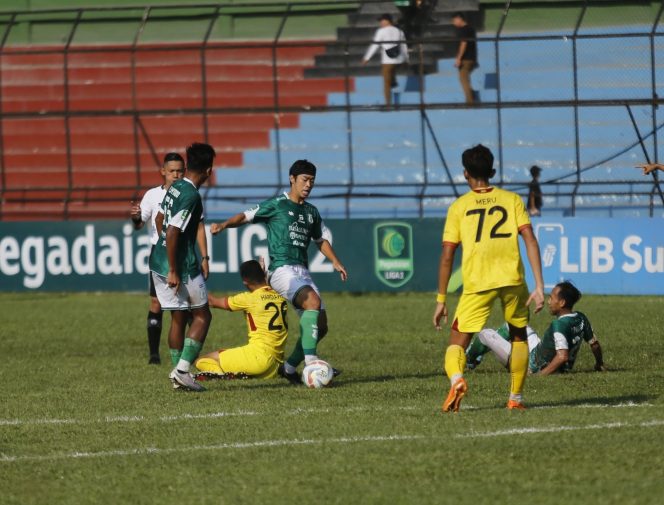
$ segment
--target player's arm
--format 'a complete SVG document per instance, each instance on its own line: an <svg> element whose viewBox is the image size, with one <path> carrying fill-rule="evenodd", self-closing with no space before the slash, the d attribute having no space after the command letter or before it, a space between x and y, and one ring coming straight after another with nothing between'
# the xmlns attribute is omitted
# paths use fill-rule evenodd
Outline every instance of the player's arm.
<svg viewBox="0 0 664 505"><path fill-rule="evenodd" d="M209 293L208 296L208 303L210 307L217 308L230 311L230 307L228 303L228 297L224 296L225 297L217 297Z"/></svg>
<svg viewBox="0 0 664 505"><path fill-rule="evenodd" d="M595 361L594 370L597 371L607 371L604 365L602 349L600 344L595 335L593 337L589 342L590 347L594 357L595 357Z"/></svg>
<svg viewBox="0 0 664 505"><path fill-rule="evenodd" d="M201 220L198 225L197 234L197 242L201 256L201 266L202 274L205 280L207 280L209 273L209 260L210 258L208 253L207 240L205 229L205 225L203 220Z"/></svg>
<svg viewBox="0 0 664 505"><path fill-rule="evenodd" d="M527 301L527 305L534 301L535 303L535 312L540 312L544 305L544 284L542 270L541 259L538 242L533 231L532 226L528 225L520 228L519 232L524 241L527 255L536 284Z"/></svg>
<svg viewBox="0 0 664 505"><path fill-rule="evenodd" d="M177 250L181 229L175 226L168 226L166 233L166 246L169 268L167 278L168 286L173 288L177 291L180 284L180 276L176 269L177 261Z"/></svg>
<svg viewBox="0 0 664 505"><path fill-rule="evenodd" d="M440 321L441 317L446 324L448 320L448 314L446 302L446 297L449 281L451 276L455 252L458 244L443 242L442 250L439 263L438 286L438 293L436 301L436 307L433 318L433 324L437 331L441 329Z"/></svg>
<svg viewBox="0 0 664 505"><path fill-rule="evenodd" d="M161 236L163 228L164 215L160 208L155 219L155 226L159 237L160 236Z"/></svg>
<svg viewBox="0 0 664 505"><path fill-rule="evenodd" d="M138 230L142 228L145 224L142 219L142 213L140 205L132 200L130 210L130 216L134 229L134 230Z"/></svg>
<svg viewBox="0 0 664 505"><path fill-rule="evenodd" d="M228 228L235 228L247 223L248 222L246 216L244 212L238 214L221 223L212 223L210 229L212 234L216 234Z"/></svg>
<svg viewBox="0 0 664 505"><path fill-rule="evenodd" d="M563 365L567 362L569 357L569 353L568 349L557 349L554 358L537 374L545 376L549 375L555 372Z"/></svg>
<svg viewBox="0 0 664 505"><path fill-rule="evenodd" d="M344 266L340 261L335 252L330 242L326 239L322 239L319 243L317 240L316 244L320 251L332 264L335 271L339 272L341 277L341 281L346 281L348 276L347 272Z"/></svg>

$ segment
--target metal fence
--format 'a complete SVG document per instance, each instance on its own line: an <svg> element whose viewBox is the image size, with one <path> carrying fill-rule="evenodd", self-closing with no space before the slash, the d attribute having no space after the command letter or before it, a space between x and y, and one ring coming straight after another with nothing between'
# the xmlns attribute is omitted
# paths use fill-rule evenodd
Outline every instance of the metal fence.
<svg viewBox="0 0 664 505"><path fill-rule="evenodd" d="M343 114L344 162L337 180L318 180L316 198L341 203L330 212L335 217L365 217L375 201L382 212L421 217L436 212L466 188L459 172L458 152L463 148L483 140L494 148L498 169L495 183L523 193L529 181L523 174L529 159L541 164L557 156L541 137L549 135L549 121L566 120L554 131L571 130L560 142L564 153L556 166L544 167L550 175L541 181L550 207L568 215L577 215L581 209L638 209L648 215L659 215L664 200L656 174L651 178L629 169L636 161L649 162L659 158L659 87L664 78L664 66L659 55L663 47L661 19L664 8L663 2L570 1L551 4L534 2L506 3L498 9L487 9L478 14L478 39L484 83L481 102L469 107L451 92L437 93L430 83L448 82L457 87L455 70L441 63L438 74L425 75L421 64L427 46L455 47L459 41L453 36L426 36L409 41L413 64L408 71L417 91L391 109L353 89L353 76L359 71L356 55L371 41L351 37L332 39L339 18L380 2L350 2L314 2L241 4L212 3L186 6L106 7L0 13L0 102L7 101L2 72L8 57L47 55L61 55L61 105L39 110L2 108L0 126L0 200L4 202L36 199L64 201L64 219L71 217L67 210L75 200L126 200L126 195L111 191L129 189L137 196L146 189L144 173L157 167L164 148L154 144L145 125L146 117L198 117L203 121L202 140L208 140L211 116L271 114L274 118L272 129L273 141L268 150L274 156L270 180L244 178L205 189L205 197L212 211L224 211L223 202L253 201L279 192L286 183L281 120L286 114ZM77 118L102 118L131 117L133 140L133 176L124 178L121 184L99 188L76 185L71 123ZM28 187L8 184L10 145L6 145L7 129L14 119L63 119L66 176L63 183L40 188L38 197ZM400 117L417 115L418 132L412 132L415 166L406 177L367 181L358 162L357 117L389 110L390 121L398 126ZM245 48L269 49L272 92L267 104L230 103L221 106L210 103L209 55L214 51L230 51ZM285 104L281 50L319 46L323 43L344 57L342 98L324 104ZM137 60L145 53L193 51L198 57L196 81L201 85L196 104L171 107L142 107L138 95ZM72 88L68 80L71 59L77 55L128 54L131 72L127 106L107 108L103 96L95 107L80 108L72 104ZM480 121L472 135L461 134L444 122L463 113ZM601 124L613 124L611 146L586 141L586 132L603 131L593 126L599 116ZM553 155L521 157L518 142L527 142L531 131L540 131L533 145ZM177 44L156 43L165 39L177 39ZM618 175L615 164L626 169ZM259 35L250 27L260 25Z"/></svg>

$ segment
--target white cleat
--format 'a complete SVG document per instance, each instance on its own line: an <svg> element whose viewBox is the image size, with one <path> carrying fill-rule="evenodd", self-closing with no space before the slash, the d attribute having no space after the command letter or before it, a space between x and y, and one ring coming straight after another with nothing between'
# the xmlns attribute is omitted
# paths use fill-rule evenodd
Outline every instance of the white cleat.
<svg viewBox="0 0 664 505"><path fill-rule="evenodd" d="M181 389L198 392L205 391L205 388L196 382L191 374L187 372L181 373L176 368L171 371L169 378L173 384L173 389Z"/></svg>

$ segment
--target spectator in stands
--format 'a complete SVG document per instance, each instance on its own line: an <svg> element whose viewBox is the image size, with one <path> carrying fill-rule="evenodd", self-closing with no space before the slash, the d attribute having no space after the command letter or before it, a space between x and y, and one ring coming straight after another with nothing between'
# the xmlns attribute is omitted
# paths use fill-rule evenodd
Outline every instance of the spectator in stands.
<svg viewBox="0 0 664 505"><path fill-rule="evenodd" d="M150 223L150 241L153 247L157 243L159 236L155 222L159 209L167 190L174 181L182 178L184 174L184 161L181 155L171 151L164 158L160 172L164 183L147 191L139 204L132 201L130 215L135 230L142 229L146 223ZM147 331L149 350L149 364L161 364L159 350L162 325L162 310L156 294L151 274L149 279L150 306L147 318Z"/></svg>
<svg viewBox="0 0 664 505"><path fill-rule="evenodd" d="M379 18L380 27L375 33L372 44L368 48L362 60L362 64L366 64L380 47L381 53L382 72L384 83L384 96L386 105L390 106L392 102L391 97L391 89L397 87L396 72L398 66L409 60L407 47L405 41L405 36L402 30L393 25L392 15L388 14L382 14Z"/></svg>
<svg viewBox="0 0 664 505"><path fill-rule="evenodd" d="M657 163L653 163L651 164L647 164L637 165L637 168L639 168L643 170L643 174L646 175L651 173L657 170L664 171L664 165Z"/></svg>
<svg viewBox="0 0 664 505"><path fill-rule="evenodd" d="M459 78L465 97L466 104L473 104L475 100L475 92L472 88L470 80L470 74L478 66L477 57L476 30L467 23L465 14L458 12L453 15L452 20L453 24L457 30L457 37L459 44L455 61L455 65L459 70Z"/></svg>
<svg viewBox="0 0 664 505"><path fill-rule="evenodd" d="M538 165L534 165L530 168L530 172L532 179L529 185L529 189L527 205L527 209L530 216L541 216L542 198L542 191L538 180L542 170Z"/></svg>
<svg viewBox="0 0 664 505"><path fill-rule="evenodd" d="M398 0L394 2L401 12L401 16L398 25L404 32L407 39L420 38L422 34L422 29L427 22L436 22L432 15L432 10L435 8L436 0L412 0L402 1Z"/></svg>

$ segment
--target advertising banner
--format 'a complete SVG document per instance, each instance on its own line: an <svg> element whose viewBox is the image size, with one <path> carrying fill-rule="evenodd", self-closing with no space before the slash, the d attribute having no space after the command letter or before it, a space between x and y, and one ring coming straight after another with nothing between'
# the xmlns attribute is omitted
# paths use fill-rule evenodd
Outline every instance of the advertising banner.
<svg viewBox="0 0 664 505"><path fill-rule="evenodd" d="M141 291L147 289L150 243L146 231L135 232L129 222L119 221L92 222L0 223L0 291ZM570 279L585 293L610 294L664 294L664 221L657 219L589 219L565 218L548 220L539 218L532 223L539 242L547 291L559 280ZM334 248L349 274L348 282L342 282L330 263L311 245L309 253L309 266L315 281L323 291L370 292L437 291L437 275L444 221L440 219L405 220L327 220ZM210 262L209 290L225 292L243 290L238 272L241 262L261 256L268 258L265 226L258 224L251 224L235 229L229 229L213 237L208 231ZM456 255L450 291L461 288L459 265L460 250ZM529 285L532 286L532 276L522 247Z"/></svg>

